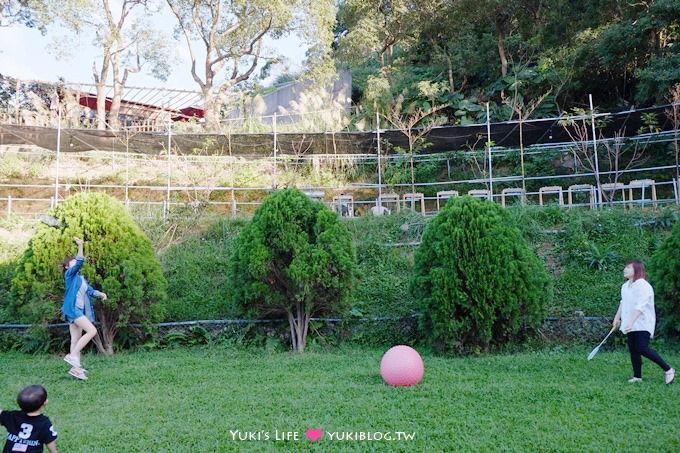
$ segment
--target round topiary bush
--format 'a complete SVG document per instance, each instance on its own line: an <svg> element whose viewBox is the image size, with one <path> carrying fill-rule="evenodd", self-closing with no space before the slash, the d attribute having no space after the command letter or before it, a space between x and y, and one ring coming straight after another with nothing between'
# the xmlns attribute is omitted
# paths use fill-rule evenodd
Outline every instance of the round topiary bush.
<svg viewBox="0 0 680 453"><path fill-rule="evenodd" d="M141 323L149 327L162 319L167 283L163 275L162 269L149 240L120 202L103 193L81 193L65 200L48 213L58 221L58 226L39 225L26 250L18 262L12 284L14 306L8 308L17 321L35 323L53 322L62 319L60 308L63 301L64 283L60 265L65 257L75 255L77 250L73 242L73 236L84 238L86 262L81 271L92 286L108 294L108 299L94 301L100 336L97 346L105 353L112 353L114 340L120 326L129 323Z"/></svg>
<svg viewBox="0 0 680 453"><path fill-rule="evenodd" d="M543 319L545 306L551 295L550 281L541 261L530 248L503 208L496 204L467 197L452 199L428 225L423 235L422 244L415 254L414 275L410 286L414 296L420 299L424 314L423 321L425 334L436 350L455 353L488 349L489 345L497 345L520 339L523 328L537 327Z"/></svg>
<svg viewBox="0 0 680 453"><path fill-rule="evenodd" d="M663 330L674 336L680 336L680 221L676 221L671 234L653 254L649 267L650 281L655 290L655 297L659 312L660 325Z"/></svg>
<svg viewBox="0 0 680 453"><path fill-rule="evenodd" d="M304 352L311 317L342 313L346 308L356 262L356 254L351 235L338 216L322 203L314 201L297 189L284 189L276 192L266 198L255 214L251 222L245 226L237 241L229 268L232 299L249 313L258 316L285 317L289 322L293 351Z"/></svg>

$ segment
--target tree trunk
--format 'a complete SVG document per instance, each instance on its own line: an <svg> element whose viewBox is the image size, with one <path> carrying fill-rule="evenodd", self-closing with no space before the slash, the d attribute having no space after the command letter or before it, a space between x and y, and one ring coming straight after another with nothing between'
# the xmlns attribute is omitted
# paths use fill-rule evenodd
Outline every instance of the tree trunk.
<svg viewBox="0 0 680 453"><path fill-rule="evenodd" d="M410 151L410 162L411 182L411 192L415 194L415 184L414 165L414 158L413 153L414 152ZM415 206L415 200L413 197L412 202L412 208L416 207Z"/></svg>
<svg viewBox="0 0 680 453"><path fill-rule="evenodd" d="M310 314L305 311L305 306L304 302L297 302L295 308L295 313L288 311L288 318L291 335L292 351L301 353L305 350L307 334L308 332L310 318Z"/></svg>
<svg viewBox="0 0 680 453"><path fill-rule="evenodd" d="M218 99L212 91L212 86L205 86L202 91L204 98L204 108L205 128L207 132L220 132L220 103Z"/></svg>
<svg viewBox="0 0 680 453"><path fill-rule="evenodd" d="M110 110L109 115L109 125L112 130L117 131L120 129L120 121L119 117L122 98L123 92L124 87L119 83L115 81L117 79L115 76L116 71L114 70L114 91Z"/></svg>
<svg viewBox="0 0 680 453"><path fill-rule="evenodd" d="M98 313L99 327L98 325L97 334L94 338L94 342L99 352L105 355L113 355L114 351L113 344L117 331L114 320L108 319L105 313Z"/></svg>
<svg viewBox="0 0 680 453"><path fill-rule="evenodd" d="M453 77L453 71L452 62L450 57L447 52L445 56L447 63L447 67L449 86L449 90L450 94L454 94L455 92L454 82Z"/></svg>
<svg viewBox="0 0 680 453"><path fill-rule="evenodd" d="M106 88L104 82L98 82L96 87L97 95L97 129L102 130L106 130Z"/></svg>
<svg viewBox="0 0 680 453"><path fill-rule="evenodd" d="M501 63L501 72L503 78L507 75L508 66L508 62L504 46L504 33L499 30L497 36L497 43L498 51Z"/></svg>
<svg viewBox="0 0 680 453"><path fill-rule="evenodd" d="M291 342L292 350L295 351L297 350L297 342L296 344L297 338L296 333L295 318L292 312L289 311L287 314L288 316L289 325L291 337Z"/></svg>
<svg viewBox="0 0 680 453"><path fill-rule="evenodd" d="M113 94L112 101L109 113L109 125L112 130L117 131L120 129L120 124L119 117L120 109L124 87L119 81L119 65L120 63L118 58L114 58L112 62L113 86Z"/></svg>
<svg viewBox="0 0 680 453"><path fill-rule="evenodd" d="M110 59L106 54L102 61L101 69L97 72L96 64L93 63L92 72L93 70L93 77L96 85L97 103L97 129L102 130L106 130L106 82L108 75Z"/></svg>
<svg viewBox="0 0 680 453"><path fill-rule="evenodd" d="M296 352L303 353L305 348L304 333L305 318L304 317L304 304L299 300L296 304L297 317L296 328L296 338L297 348Z"/></svg>

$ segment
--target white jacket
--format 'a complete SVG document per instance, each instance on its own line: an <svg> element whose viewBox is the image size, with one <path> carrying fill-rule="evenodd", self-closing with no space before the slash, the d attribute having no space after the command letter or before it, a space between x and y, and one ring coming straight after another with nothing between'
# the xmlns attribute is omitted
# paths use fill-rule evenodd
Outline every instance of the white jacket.
<svg viewBox="0 0 680 453"><path fill-rule="evenodd" d="M656 320L654 302L654 292L652 286L644 279L639 279L634 282L626 281L621 288L621 300L620 304L621 312L621 323L620 328L622 329L628 326L630 322L634 317L636 311L642 312L633 325L631 331L646 331L650 333L651 338L654 334Z"/></svg>

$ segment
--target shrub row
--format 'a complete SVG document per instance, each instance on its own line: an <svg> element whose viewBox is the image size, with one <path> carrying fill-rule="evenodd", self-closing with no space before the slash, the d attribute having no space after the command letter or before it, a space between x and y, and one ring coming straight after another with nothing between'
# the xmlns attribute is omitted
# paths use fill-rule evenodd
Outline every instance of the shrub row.
<svg viewBox="0 0 680 453"><path fill-rule="evenodd" d="M520 227L523 236L527 239L548 268L555 291L553 302L547 309L547 316L612 316L618 302L618 290L622 282L621 271L626 259L637 258L649 263L652 255L666 240L677 217L677 209L637 209L607 208L597 211L515 207L508 210L508 214ZM428 220L413 212L402 212L395 215L375 218L365 217L345 221L356 242L358 263L357 278L351 296L353 317L383 317L406 319L420 311L417 302L409 291L409 280L413 272L414 253ZM244 222L218 219L199 229L184 228L188 233L158 253L168 284L168 299L165 305L164 321L179 321L199 319L230 319L238 316L239 310L229 302L226 273L227 263ZM351 330L351 340L371 344L375 338L396 340L413 334L413 329L399 321L371 323L371 329ZM10 261L0 264L0 322L16 322L8 317L6 310L10 303L9 282L14 272L14 264ZM130 342L121 331L121 341Z"/></svg>
<svg viewBox="0 0 680 453"><path fill-rule="evenodd" d="M549 316L611 316L615 311L622 278L622 268L627 260L635 258L649 263L652 255L668 237L674 222L673 209L624 210L619 208L606 208L600 211L568 210L557 208L518 208L509 209L508 213L518 225L523 235L542 259L550 274L555 290L553 301L545 313ZM357 245L357 280L351 295L354 316L370 317L381 316L398 317L417 313L416 302L409 291L409 280L413 271L414 253L427 221L420 215L408 211L385 217L365 217L347 220L347 225ZM244 225L242 221L217 220L205 230L169 248L160 255L169 285L169 301L165 321L181 321L195 319L223 319L233 317L236 313L226 299L226 265L234 239ZM187 306L199 316L187 318Z"/></svg>

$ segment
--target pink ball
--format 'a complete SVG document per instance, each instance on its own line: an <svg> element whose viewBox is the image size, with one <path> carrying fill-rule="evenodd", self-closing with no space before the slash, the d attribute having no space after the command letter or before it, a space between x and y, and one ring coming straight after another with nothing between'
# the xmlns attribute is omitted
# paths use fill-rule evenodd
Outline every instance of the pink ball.
<svg viewBox="0 0 680 453"><path fill-rule="evenodd" d="M424 373L424 365L422 359L416 350L406 345L398 345L389 349L384 355L381 361L380 368L381 375L386 383L393 386L412 386L420 382Z"/></svg>

